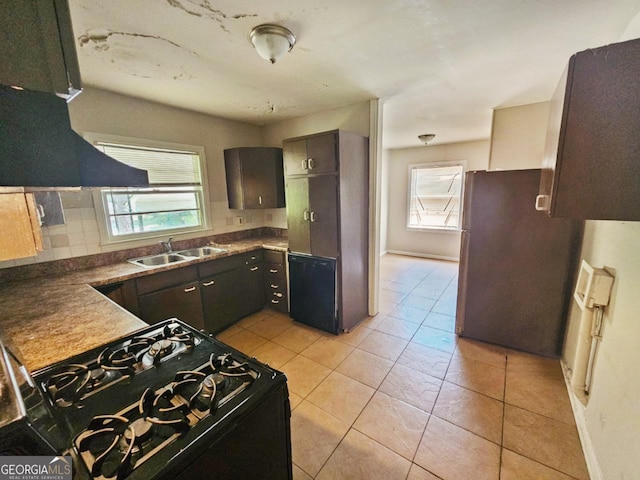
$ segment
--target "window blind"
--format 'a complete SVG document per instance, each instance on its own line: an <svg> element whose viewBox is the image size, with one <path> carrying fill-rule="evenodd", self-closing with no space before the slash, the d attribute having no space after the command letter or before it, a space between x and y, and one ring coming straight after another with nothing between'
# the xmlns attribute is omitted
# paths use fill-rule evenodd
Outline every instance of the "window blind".
<svg viewBox="0 0 640 480"><path fill-rule="evenodd" d="M196 152L179 151L112 144L99 142L94 145L104 153L130 166L146 170L148 171L150 185L193 185L198 186L202 184L201 174L199 164L199 156Z"/></svg>

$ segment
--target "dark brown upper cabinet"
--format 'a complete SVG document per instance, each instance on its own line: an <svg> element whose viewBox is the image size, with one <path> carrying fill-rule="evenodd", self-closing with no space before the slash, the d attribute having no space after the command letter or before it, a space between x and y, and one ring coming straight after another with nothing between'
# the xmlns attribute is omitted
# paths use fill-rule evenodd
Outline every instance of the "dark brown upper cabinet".
<svg viewBox="0 0 640 480"><path fill-rule="evenodd" d="M281 208L285 207L283 164L282 149L267 147L242 147L224 150L228 203L230 209L258 209Z"/></svg>
<svg viewBox="0 0 640 480"><path fill-rule="evenodd" d="M287 147L285 153L285 165L286 175L297 175L329 173L336 172L337 167L336 156L336 135L328 133L312 137L293 141L287 141Z"/></svg>
<svg viewBox="0 0 640 480"><path fill-rule="evenodd" d="M0 38L4 38L2 50L3 59L0 63L0 84L21 87L25 89L58 94L64 97L72 96L81 90L81 81L69 8L67 0L26 0L14 1L2 0L0 4L2 12L0 19Z"/></svg>
<svg viewBox="0 0 640 480"><path fill-rule="evenodd" d="M601 220L640 220L640 39L579 52L572 56L552 99L540 188L536 207L554 217Z"/></svg>

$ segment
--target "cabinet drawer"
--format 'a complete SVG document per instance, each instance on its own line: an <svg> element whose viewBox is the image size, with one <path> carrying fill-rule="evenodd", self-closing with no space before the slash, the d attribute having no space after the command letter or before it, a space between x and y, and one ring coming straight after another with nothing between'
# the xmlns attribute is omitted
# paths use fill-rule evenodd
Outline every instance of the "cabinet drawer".
<svg viewBox="0 0 640 480"><path fill-rule="evenodd" d="M274 263L268 262L270 263L265 263L265 277L270 278L279 278L286 279L286 274L285 265Z"/></svg>
<svg viewBox="0 0 640 480"><path fill-rule="evenodd" d="M242 255L235 255L226 257L214 260L204 263L198 265L200 278L206 277L212 275L239 268L243 265L243 260Z"/></svg>
<svg viewBox="0 0 640 480"><path fill-rule="evenodd" d="M264 258L263 251L262 249L258 250L257 250L243 254L242 253L243 259L243 263L246 265L251 265L253 264L262 262Z"/></svg>
<svg viewBox="0 0 640 480"><path fill-rule="evenodd" d="M147 293L185 283L191 282L197 280L198 276L197 266L193 265L164 272L156 273L136 280L137 291L138 295L143 295Z"/></svg>
<svg viewBox="0 0 640 480"><path fill-rule="evenodd" d="M276 264L283 264L283 266L285 262L284 257L284 253L279 251L269 250L264 250L264 261Z"/></svg>

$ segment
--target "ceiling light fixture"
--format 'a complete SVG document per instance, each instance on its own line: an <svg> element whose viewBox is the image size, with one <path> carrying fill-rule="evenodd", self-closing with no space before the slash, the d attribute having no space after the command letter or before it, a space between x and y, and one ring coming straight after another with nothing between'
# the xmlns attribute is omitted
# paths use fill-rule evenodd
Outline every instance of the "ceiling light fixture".
<svg viewBox="0 0 640 480"><path fill-rule="evenodd" d="M251 41L259 55L273 64L274 63L292 49L295 44L296 39L292 32L286 28L275 24L263 24L253 28L249 35Z"/></svg>
<svg viewBox="0 0 640 480"><path fill-rule="evenodd" d="M423 135L418 135L418 139L423 143L426 145L432 140L435 138L435 134L421 134Z"/></svg>

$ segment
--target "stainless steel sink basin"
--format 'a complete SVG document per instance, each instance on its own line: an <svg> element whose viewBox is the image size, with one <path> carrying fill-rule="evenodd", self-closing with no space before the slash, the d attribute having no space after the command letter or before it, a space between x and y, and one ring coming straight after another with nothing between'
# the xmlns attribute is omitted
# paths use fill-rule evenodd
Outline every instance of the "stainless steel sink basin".
<svg viewBox="0 0 640 480"><path fill-rule="evenodd" d="M177 252L177 254L182 255L188 257L196 257L198 258L225 252L227 251L226 249L217 247L206 246L204 247L194 248Z"/></svg>
<svg viewBox="0 0 640 480"><path fill-rule="evenodd" d="M192 260L196 258L200 258L220 253L226 252L228 249L210 246L205 246L175 252L153 255L146 256L128 260L132 264L149 268L180 262L184 262Z"/></svg>
<svg viewBox="0 0 640 480"><path fill-rule="evenodd" d="M178 262L190 260L181 255L173 253L167 253L165 254L161 254L142 257L128 260L131 263L145 267L161 266Z"/></svg>

